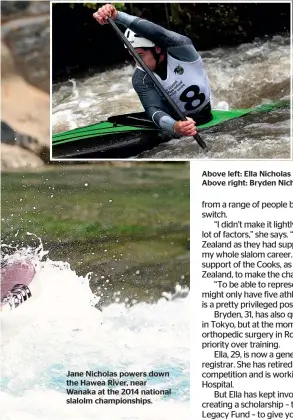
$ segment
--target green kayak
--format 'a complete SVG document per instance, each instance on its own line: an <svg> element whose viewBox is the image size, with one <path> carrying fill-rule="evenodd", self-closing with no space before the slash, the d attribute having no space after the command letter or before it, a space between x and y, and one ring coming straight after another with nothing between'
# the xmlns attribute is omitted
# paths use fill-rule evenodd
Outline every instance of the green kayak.
<svg viewBox="0 0 293 420"><path fill-rule="evenodd" d="M132 114L120 115L111 117L106 121L99 122L91 125L64 132L53 134L52 139L52 156L54 159L63 158L122 158L132 156L143 151L148 150L163 142L167 141L171 139L170 134L164 133L147 117L145 113L134 113ZM282 102L263 105L255 108L227 110L212 110L212 120L204 124L198 126L200 132L214 126L219 125L227 121L244 116L253 112L268 112L284 106Z"/></svg>

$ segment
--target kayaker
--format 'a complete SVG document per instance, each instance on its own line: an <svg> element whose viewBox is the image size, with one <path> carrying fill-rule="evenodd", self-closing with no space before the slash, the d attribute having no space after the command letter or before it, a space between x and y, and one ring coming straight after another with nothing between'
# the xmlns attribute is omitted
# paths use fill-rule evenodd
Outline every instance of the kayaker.
<svg viewBox="0 0 293 420"><path fill-rule="evenodd" d="M143 106L149 117L163 130L183 136L193 136L197 133L196 124L202 124L211 120L210 89L209 82L200 56L194 47L191 40L187 37L168 30L147 20L118 11L112 4L106 4L100 8L92 15L100 25L106 24L108 17L127 28L125 33L126 37L149 68L156 76L168 94L184 114L189 116L187 121L179 121L166 101L159 92L150 78L137 63L132 80L133 86L138 95Z"/></svg>

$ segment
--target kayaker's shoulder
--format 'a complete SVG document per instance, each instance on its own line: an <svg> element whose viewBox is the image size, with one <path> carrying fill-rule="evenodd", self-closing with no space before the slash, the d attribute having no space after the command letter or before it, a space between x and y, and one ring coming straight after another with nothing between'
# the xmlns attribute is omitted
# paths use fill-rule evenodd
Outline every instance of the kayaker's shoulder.
<svg viewBox="0 0 293 420"><path fill-rule="evenodd" d="M137 67L134 73L133 74L132 79L132 83L134 87L142 84L144 85L148 81L149 77L145 71L138 67Z"/></svg>

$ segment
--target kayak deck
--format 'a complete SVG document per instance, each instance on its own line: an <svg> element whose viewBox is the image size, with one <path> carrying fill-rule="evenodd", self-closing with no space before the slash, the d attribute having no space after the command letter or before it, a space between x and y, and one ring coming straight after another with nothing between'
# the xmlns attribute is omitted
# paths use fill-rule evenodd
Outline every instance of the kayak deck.
<svg viewBox="0 0 293 420"><path fill-rule="evenodd" d="M104 158L115 157L127 157L152 148L161 143L169 140L175 137L167 133L162 132L144 112L125 115L120 115L111 117L106 121L100 122L87 126L64 132L53 134L52 139L53 158L92 157L100 157ZM256 108L252 108L228 110L212 110L213 117L211 121L198 126L200 132L211 127L218 125L230 120L244 116L253 112L268 112L284 106L283 102L266 104ZM125 151L124 148L134 149L130 151Z"/></svg>
<svg viewBox="0 0 293 420"><path fill-rule="evenodd" d="M134 120L132 124L126 125L109 121L104 121L84 127L78 128L70 131L58 133L53 135L52 140L52 145L62 144L95 136L114 135L118 135L122 133L142 131L151 131L160 132L159 128L149 120L145 120L145 126L143 120ZM200 126L200 128L208 128L221 123L230 119L239 117L251 111L250 109L241 109L229 111L214 110L212 111L213 119L209 122ZM140 121L141 121L141 125L137 125ZM117 120L119 121L118 117L123 117L118 115ZM140 114L131 114L135 116ZM129 118L126 115L125 120ZM144 115L144 112L139 115Z"/></svg>

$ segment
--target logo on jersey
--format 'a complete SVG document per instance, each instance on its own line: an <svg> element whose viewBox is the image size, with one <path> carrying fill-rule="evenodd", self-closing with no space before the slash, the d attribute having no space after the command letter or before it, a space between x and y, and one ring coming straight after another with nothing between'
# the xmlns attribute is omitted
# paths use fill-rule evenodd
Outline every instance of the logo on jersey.
<svg viewBox="0 0 293 420"><path fill-rule="evenodd" d="M184 69L179 65L174 69L174 73L180 75L182 75L184 73Z"/></svg>

